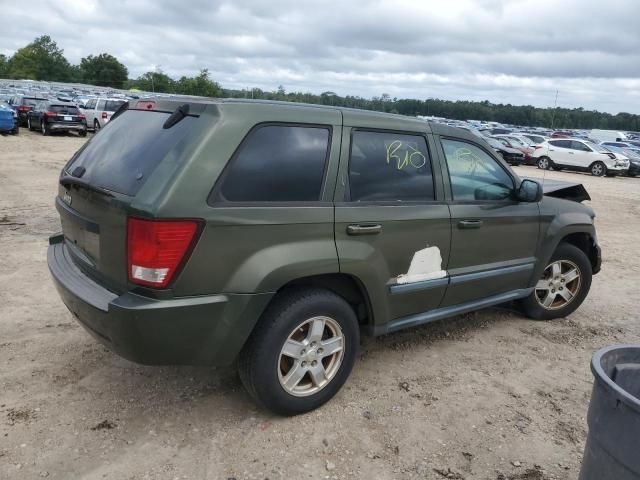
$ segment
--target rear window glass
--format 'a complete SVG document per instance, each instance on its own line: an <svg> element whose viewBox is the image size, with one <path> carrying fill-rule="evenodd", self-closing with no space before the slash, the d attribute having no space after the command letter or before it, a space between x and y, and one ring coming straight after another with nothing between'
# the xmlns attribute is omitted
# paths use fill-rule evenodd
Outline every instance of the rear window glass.
<svg viewBox="0 0 640 480"><path fill-rule="evenodd" d="M219 200L235 202L289 202L318 201L320 197L330 138L330 129L323 127L309 127L282 125L270 125L260 127L252 131L243 143L224 174L217 196Z"/></svg>
<svg viewBox="0 0 640 480"><path fill-rule="evenodd" d="M77 107L72 105L50 105L48 108L49 111L58 113L63 112L71 114L78 114L79 112Z"/></svg>
<svg viewBox="0 0 640 480"><path fill-rule="evenodd" d="M125 103L125 101L115 101L107 100L105 103L104 111L110 112L114 112L118 110L119 107Z"/></svg>
<svg viewBox="0 0 640 480"><path fill-rule="evenodd" d="M65 170L70 174L79 166L87 169L81 178L95 186L128 195L135 195L156 167L172 148L176 146L197 121L197 117L187 117L168 129L161 128L168 117L169 113L128 110L105 126L99 133L94 136L68 165Z"/></svg>

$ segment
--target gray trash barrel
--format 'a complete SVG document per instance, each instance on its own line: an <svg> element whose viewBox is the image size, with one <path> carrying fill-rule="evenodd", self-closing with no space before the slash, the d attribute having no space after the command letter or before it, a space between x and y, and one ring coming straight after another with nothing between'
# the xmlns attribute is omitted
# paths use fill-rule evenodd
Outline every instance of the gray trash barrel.
<svg viewBox="0 0 640 480"><path fill-rule="evenodd" d="M604 348L594 354L591 364L592 373L595 377L587 419L589 430L579 480L640 480L640 345L618 345Z"/></svg>

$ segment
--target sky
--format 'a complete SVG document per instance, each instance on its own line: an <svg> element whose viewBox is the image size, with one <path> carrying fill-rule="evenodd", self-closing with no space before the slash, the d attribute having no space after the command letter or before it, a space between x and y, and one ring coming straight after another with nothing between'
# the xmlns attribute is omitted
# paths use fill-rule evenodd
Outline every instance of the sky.
<svg viewBox="0 0 640 480"><path fill-rule="evenodd" d="M132 79L147 71L161 70L173 77L196 74L201 68L208 68L212 78L226 88L260 88L273 91L282 84L287 91L334 92L340 95L379 96L384 93L400 98L474 100L552 107L558 90L558 106L640 114L640 0L325 0L320 2L299 0L31 0L27 2L1 0L0 53L10 55L39 35L50 34L73 64L89 54L111 53L127 66Z"/></svg>

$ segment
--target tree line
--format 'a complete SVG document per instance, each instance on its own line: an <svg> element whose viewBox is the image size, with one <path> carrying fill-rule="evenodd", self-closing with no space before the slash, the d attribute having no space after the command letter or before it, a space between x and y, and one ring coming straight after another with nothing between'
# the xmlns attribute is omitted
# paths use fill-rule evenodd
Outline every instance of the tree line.
<svg viewBox="0 0 640 480"><path fill-rule="evenodd" d="M160 70L147 72L135 79L128 79L128 68L112 55L103 53L82 58L79 65L73 65L64 57L64 53L49 36L44 35L18 50L10 58L0 54L0 78L25 79L80 83L120 89L136 89L153 92L215 97L248 98L308 103L347 107L413 116L419 115L444 117L450 119L492 121L509 124L562 129L568 128L587 129L595 128L621 130L640 131L640 120L638 115L627 113L612 114L580 108L541 108L528 105L494 104L488 101L454 101L438 99L397 99L385 94L371 98L350 95L342 96L330 91L317 94L306 92L287 92L282 85L270 92L258 88L246 89L225 89L211 79L207 69L202 69L193 77L182 76L176 80Z"/></svg>

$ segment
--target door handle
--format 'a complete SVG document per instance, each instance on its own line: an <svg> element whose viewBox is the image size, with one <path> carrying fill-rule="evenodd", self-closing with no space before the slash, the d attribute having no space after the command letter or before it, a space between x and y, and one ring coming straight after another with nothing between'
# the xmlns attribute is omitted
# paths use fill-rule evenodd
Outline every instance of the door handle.
<svg viewBox="0 0 640 480"><path fill-rule="evenodd" d="M379 234L382 230L382 226L379 224L353 224L347 226L347 235L366 235Z"/></svg>
<svg viewBox="0 0 640 480"><path fill-rule="evenodd" d="M462 220L458 222L458 227L461 229L475 229L480 228L483 224L484 223L480 220Z"/></svg>

